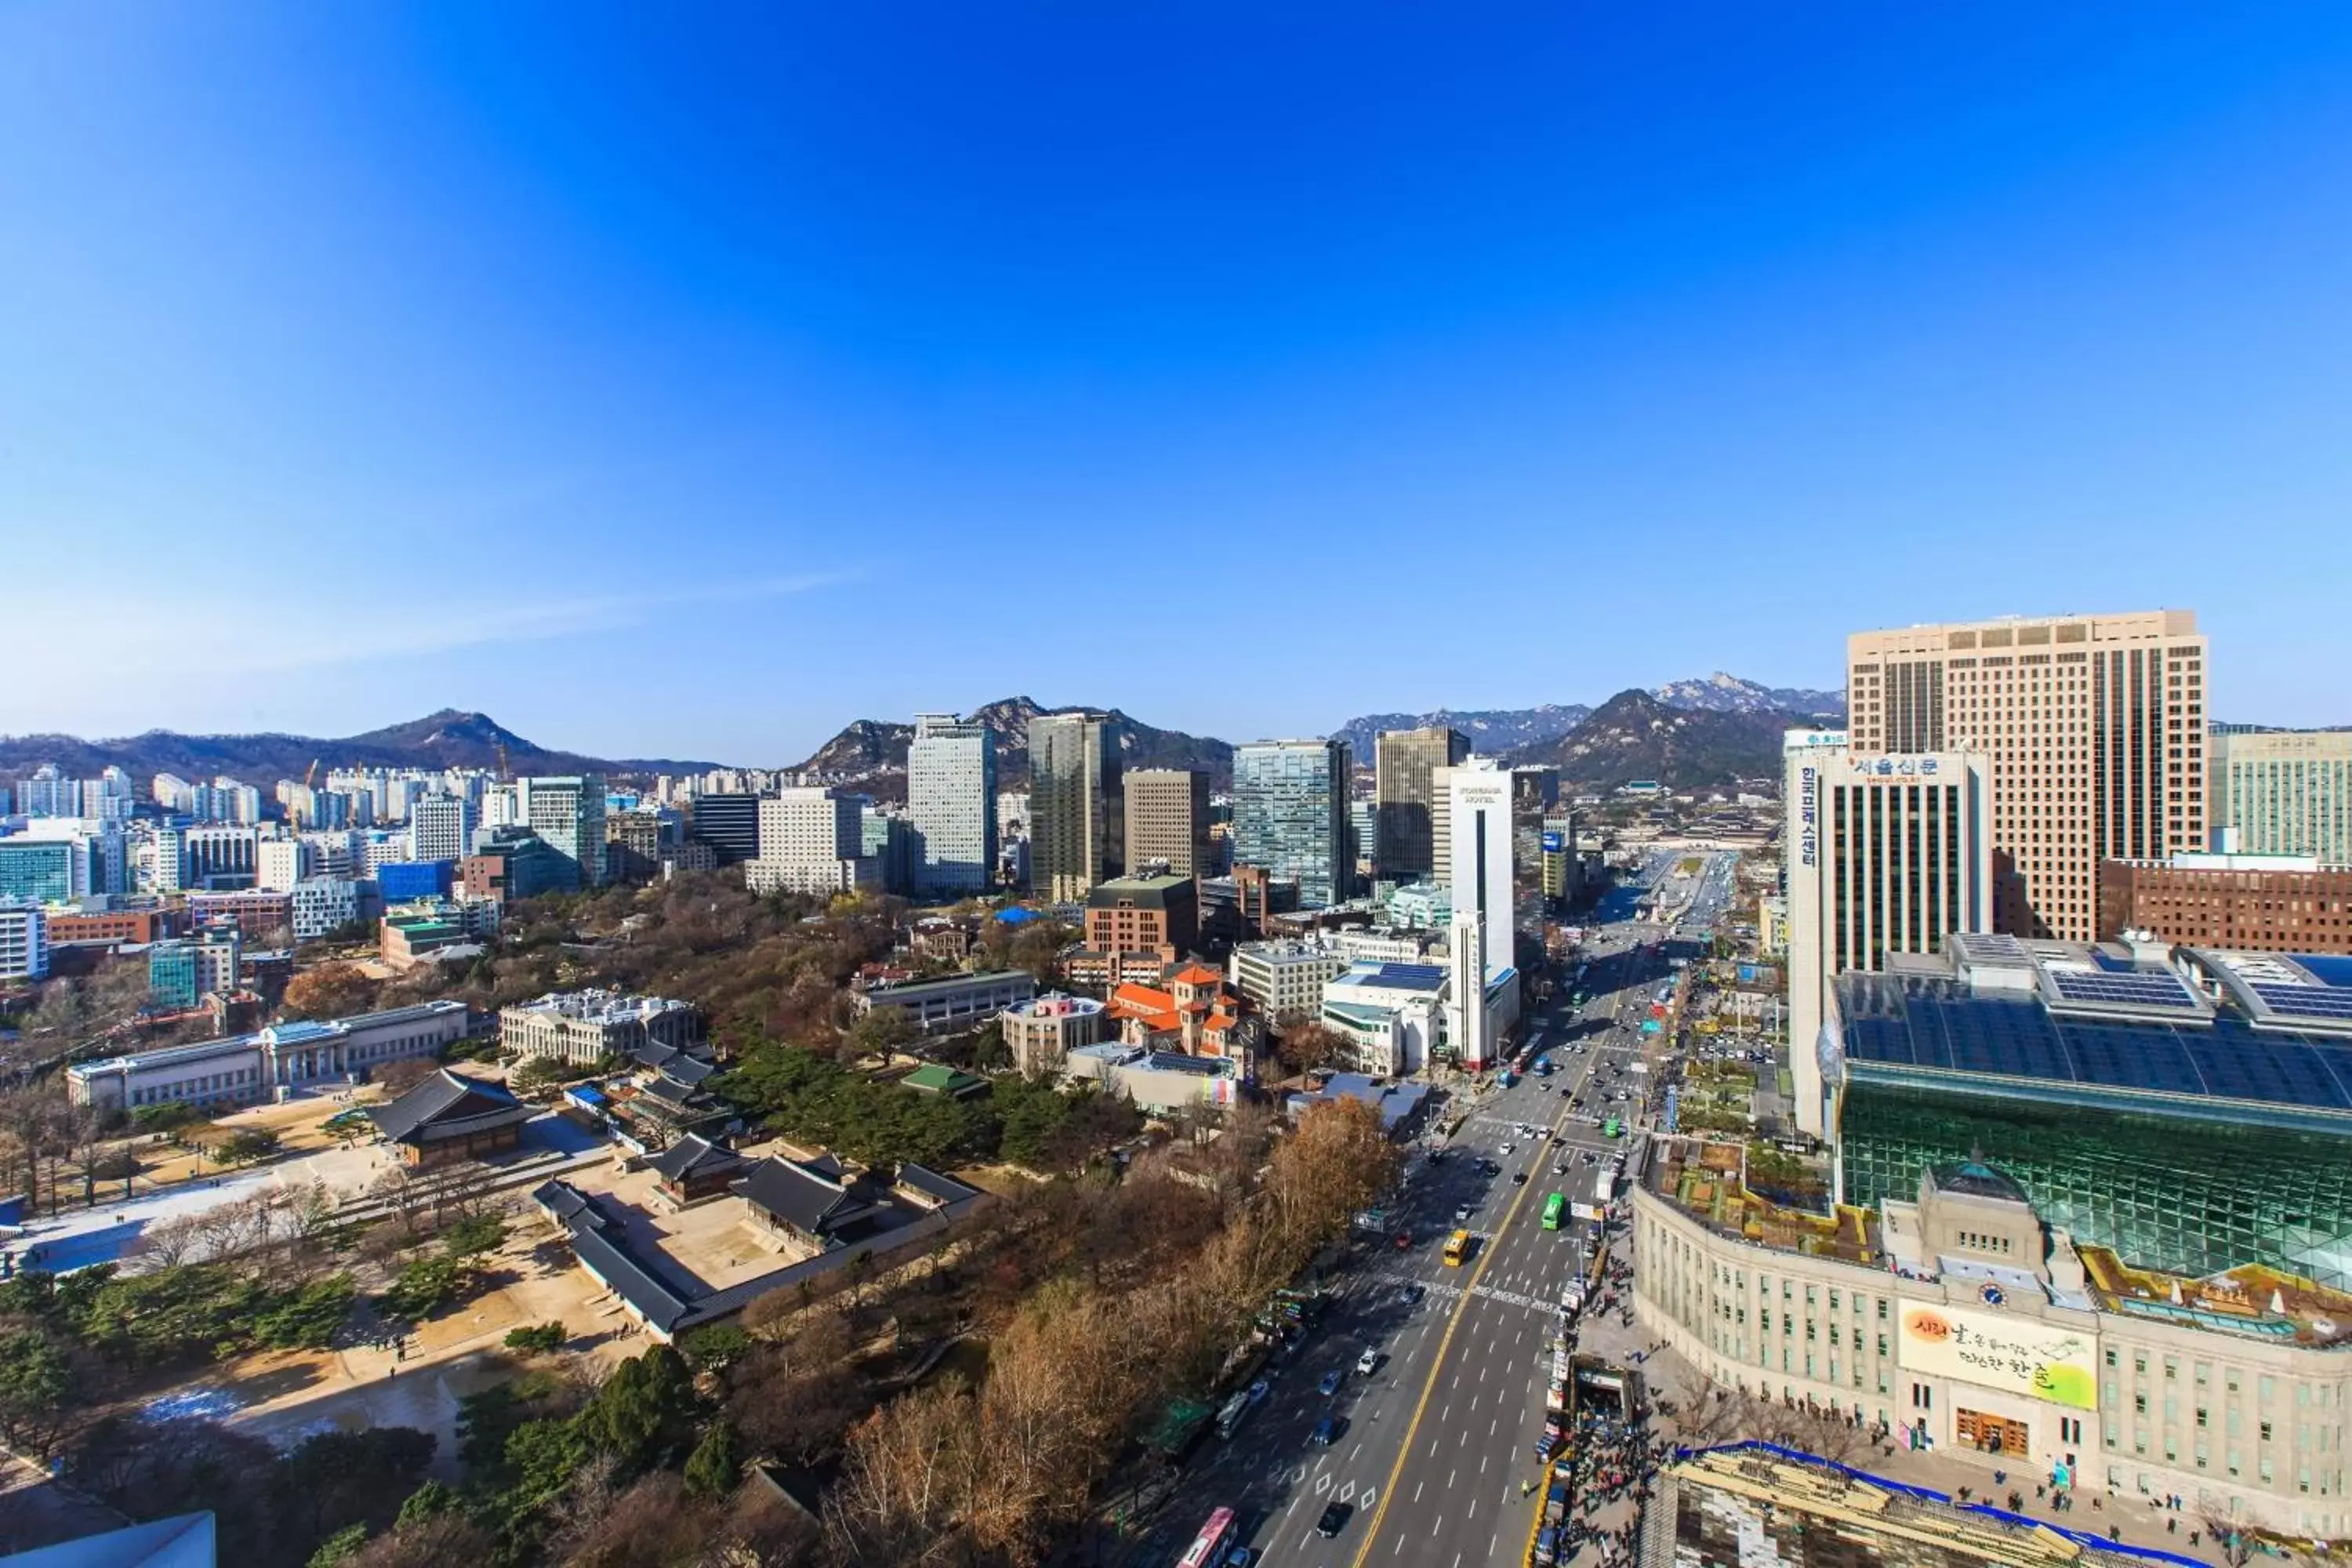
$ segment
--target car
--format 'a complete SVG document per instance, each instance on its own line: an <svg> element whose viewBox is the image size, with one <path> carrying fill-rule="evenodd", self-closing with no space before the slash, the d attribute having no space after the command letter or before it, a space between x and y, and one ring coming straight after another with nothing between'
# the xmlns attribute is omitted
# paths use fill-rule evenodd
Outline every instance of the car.
<svg viewBox="0 0 2352 1568"><path fill-rule="evenodd" d="M1223 1560L1222 1568L1252 1568L1260 1559L1262 1552L1260 1549L1247 1546L1237 1546L1229 1550Z"/></svg>
<svg viewBox="0 0 2352 1568"><path fill-rule="evenodd" d="M1318 1393L1327 1397L1335 1395L1341 1385L1345 1371L1337 1367L1326 1373L1317 1384Z"/></svg>
<svg viewBox="0 0 2352 1568"><path fill-rule="evenodd" d="M1400 1299L1402 1304L1409 1306L1418 1303L1423 1294L1423 1288L1416 1283L1407 1283L1400 1289Z"/></svg>
<svg viewBox="0 0 2352 1568"><path fill-rule="evenodd" d="M1453 1216L1457 1225L1465 1224L1472 1217L1474 1211L1471 1205L1464 1204L1456 1206Z"/></svg>
<svg viewBox="0 0 2352 1568"><path fill-rule="evenodd" d="M1336 1501L1325 1507L1315 1527L1318 1536L1327 1539L1336 1537L1345 1526L1352 1512L1352 1505Z"/></svg>
<svg viewBox="0 0 2352 1568"><path fill-rule="evenodd" d="M1327 1415L1319 1419L1310 1436L1310 1440L1314 1445L1328 1447L1334 1443L1339 1433L1339 1424L1336 1417Z"/></svg>
<svg viewBox="0 0 2352 1568"><path fill-rule="evenodd" d="M1508 1156L1513 1153L1515 1145L1507 1142L1499 1147L1499 1153L1505 1156Z"/></svg>
<svg viewBox="0 0 2352 1568"><path fill-rule="evenodd" d="M1393 1237L1393 1246L1400 1250L1409 1249L1412 1244L1412 1233L1408 1230L1401 1230Z"/></svg>
<svg viewBox="0 0 2352 1568"><path fill-rule="evenodd" d="M1246 1391L1249 1403L1252 1406L1261 1404L1270 1395L1270 1383L1264 1379L1259 1379L1252 1383Z"/></svg>
<svg viewBox="0 0 2352 1568"><path fill-rule="evenodd" d="M1358 1359L1355 1369L1359 1375L1370 1376L1376 1372L1380 1363L1380 1352L1375 1347L1366 1347Z"/></svg>
<svg viewBox="0 0 2352 1568"><path fill-rule="evenodd" d="M1524 1185L1528 1178L1527 1172L1521 1171L1513 1173L1512 1182L1516 1185Z"/></svg>

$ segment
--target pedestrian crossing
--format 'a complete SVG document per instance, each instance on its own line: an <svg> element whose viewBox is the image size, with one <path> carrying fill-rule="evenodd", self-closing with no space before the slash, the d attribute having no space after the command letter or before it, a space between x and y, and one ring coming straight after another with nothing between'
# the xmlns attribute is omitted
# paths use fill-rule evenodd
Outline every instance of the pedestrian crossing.
<svg viewBox="0 0 2352 1568"><path fill-rule="evenodd" d="M1384 1273L1371 1278L1376 1290L1382 1293L1391 1292L1406 1283L1419 1284L1428 1295L1450 1302L1459 1300L1463 1293L1462 1286L1450 1280L1428 1281L1402 1273ZM1556 1303L1543 1297L1481 1282L1469 1292L1476 1298L1497 1301L1525 1310L1550 1313ZM1482 1233L1475 1233L1483 1241L1488 1238Z"/></svg>

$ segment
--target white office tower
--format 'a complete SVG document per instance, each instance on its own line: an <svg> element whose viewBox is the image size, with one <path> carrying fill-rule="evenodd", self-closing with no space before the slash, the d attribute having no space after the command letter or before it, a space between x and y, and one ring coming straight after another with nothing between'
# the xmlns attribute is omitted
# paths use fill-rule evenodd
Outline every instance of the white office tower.
<svg viewBox="0 0 2352 1568"><path fill-rule="evenodd" d="M782 789L759 802L759 854L744 863L747 889L756 894L781 891L821 895L878 888L881 879L879 860L863 853L865 796L814 785Z"/></svg>
<svg viewBox="0 0 2352 1568"><path fill-rule="evenodd" d="M1482 1067L1500 1057L1500 1043L1518 1016L1512 818L1513 774L1487 761L1476 760L1446 771L1449 868L1454 963L1452 989L1465 1027L1455 1037L1457 1059L1465 1067ZM1465 963L1465 931L1473 935L1472 962Z"/></svg>
<svg viewBox="0 0 2352 1568"><path fill-rule="evenodd" d="M320 850L314 843L297 837L264 839L257 845L256 885L260 890L291 892L297 884L319 873L320 863ZM350 869L347 852L341 867L345 873Z"/></svg>
<svg viewBox="0 0 2352 1568"><path fill-rule="evenodd" d="M908 763L908 812L919 838L914 879L919 897L951 899L987 892L993 879L998 852L995 808L996 773L993 732L981 722L966 722L952 713L918 713Z"/></svg>
<svg viewBox="0 0 2352 1568"><path fill-rule="evenodd" d="M417 861L458 860L470 854L475 823L472 805L463 795L442 793L420 795L410 803L409 816L414 857Z"/></svg>
<svg viewBox="0 0 2352 1568"><path fill-rule="evenodd" d="M1835 975L1846 971L1883 972L1891 954L1941 954L1949 934L1990 931L1992 920L1992 856L1987 799L1990 762L1984 753L1954 752L1884 755L1851 752L1843 731L1791 730L1784 737L1790 1029L1797 1121L1811 1135L1826 1136L1831 1080L1820 1047L1825 1028L1836 1033L1829 999Z"/></svg>

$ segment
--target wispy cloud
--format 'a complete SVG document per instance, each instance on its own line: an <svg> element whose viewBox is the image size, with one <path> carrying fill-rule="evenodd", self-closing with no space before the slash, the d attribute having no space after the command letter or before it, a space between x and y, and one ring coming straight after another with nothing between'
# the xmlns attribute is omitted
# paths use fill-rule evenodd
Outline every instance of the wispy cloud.
<svg viewBox="0 0 2352 1568"><path fill-rule="evenodd" d="M76 656L17 695L24 704L0 703L0 731L87 723L90 714L115 710L134 694L163 689L225 688L244 678L386 663L470 648L529 643L643 626L684 609L787 599L857 579L854 572L761 577L672 588L651 586L570 597L495 597L468 587L442 595L412 581L383 583L355 604L349 584L319 582L274 583L257 595L257 605L218 615L191 615L183 604L150 605L118 597L105 605L101 624L94 624L85 604L35 605L14 629L28 647L73 647Z"/></svg>

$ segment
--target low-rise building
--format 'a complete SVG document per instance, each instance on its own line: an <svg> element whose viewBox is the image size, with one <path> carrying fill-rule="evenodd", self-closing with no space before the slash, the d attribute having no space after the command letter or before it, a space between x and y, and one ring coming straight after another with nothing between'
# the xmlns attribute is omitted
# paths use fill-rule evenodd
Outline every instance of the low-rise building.
<svg viewBox="0 0 2352 1568"><path fill-rule="evenodd" d="M1171 963L1196 949L1200 937L1196 888L1192 877L1173 875L1121 876L1095 885L1087 896L1086 917L1086 946L1102 953L1157 952L1164 963Z"/></svg>
<svg viewBox="0 0 2352 1568"><path fill-rule="evenodd" d="M206 928L194 937L167 939L147 948L148 984L152 1005L179 1013L195 1008L205 995L226 995L238 989L240 942L238 930L231 924Z"/></svg>
<svg viewBox="0 0 2352 1568"><path fill-rule="evenodd" d="M1251 1076L1265 1042L1265 1024L1225 985L1223 973L1207 964L1192 963L1172 968L1157 985L1124 984L1111 993L1106 1012L1121 1042L1163 1052L1240 1059L1244 1077Z"/></svg>
<svg viewBox="0 0 2352 1568"><path fill-rule="evenodd" d="M1333 950L1318 943L1293 942L1250 942L1234 948L1228 963L1233 986L1264 1015L1277 1019L1289 1016L1313 1016L1320 1009L1324 986L1348 970L1350 962Z"/></svg>
<svg viewBox="0 0 2352 1568"><path fill-rule="evenodd" d="M444 1068L386 1104L370 1108L368 1114L382 1137L397 1148L403 1163L415 1169L509 1153L520 1145L521 1128L536 1112L499 1082Z"/></svg>
<svg viewBox="0 0 2352 1568"><path fill-rule="evenodd" d="M38 981L48 973L49 940L47 917L41 906L32 900L0 898L0 982Z"/></svg>
<svg viewBox="0 0 2352 1568"><path fill-rule="evenodd" d="M577 866L530 829L511 824L487 827L478 834L474 851L459 862L458 891L465 900L508 903L576 886Z"/></svg>
<svg viewBox="0 0 2352 1568"><path fill-rule="evenodd" d="M182 928L179 912L161 905L136 907L50 910L47 915L48 938L51 947L79 946L108 946L151 943L179 934Z"/></svg>
<svg viewBox="0 0 2352 1568"><path fill-rule="evenodd" d="M673 999L638 996L610 990L593 988L570 993L554 993L500 1010L501 1047L526 1058L543 1058L583 1065L632 1055L648 1043L685 1047L699 1036L696 1014L690 1005Z"/></svg>
<svg viewBox="0 0 2352 1568"><path fill-rule="evenodd" d="M1058 1072L1071 1050L1101 1042L1106 1026L1106 1004L1094 999L1050 993L1001 1014L999 1021L1015 1068L1029 1077Z"/></svg>
<svg viewBox="0 0 2352 1568"><path fill-rule="evenodd" d="M67 1070L68 1095L74 1104L127 1110L142 1106L177 1101L205 1109L261 1103L281 1093L321 1083L352 1083L389 1061L436 1057L467 1034L469 1013L464 1003L437 1000L324 1023L293 1022L272 1026L257 1032L70 1065Z"/></svg>
<svg viewBox="0 0 2352 1568"><path fill-rule="evenodd" d="M2098 922L2103 941L2134 931L2187 946L2336 955L2352 954L2352 866L2324 865L2315 858L2300 856L2183 853L2164 860L2105 860L2098 867Z"/></svg>
<svg viewBox="0 0 2352 1568"><path fill-rule="evenodd" d="M403 972L427 959L442 962L468 961L487 951L484 943L500 930L502 906L492 900L459 900L429 898L388 910L379 923L380 954L387 965Z"/></svg>
<svg viewBox="0 0 2352 1568"><path fill-rule="evenodd" d="M189 924L207 926L226 922L236 925L247 940L266 940L272 932L290 931L292 924L292 900L290 893L255 889L194 892L188 896L185 913Z"/></svg>
<svg viewBox="0 0 2352 1568"><path fill-rule="evenodd" d="M991 1017L1028 1002L1035 995L1035 978L1024 971L968 974L872 986L855 994L854 1005L861 1016L878 1007L900 1008L921 1034L929 1035L948 1034L979 1026Z"/></svg>
<svg viewBox="0 0 2352 1568"><path fill-rule="evenodd" d="M1096 1082L1108 1093L1128 1100L1147 1112L1166 1113L1190 1107L1230 1105L1237 1100L1245 1079L1242 1064L1237 1058L1198 1056L1117 1041L1074 1048L1064 1063L1065 1075L1073 1080Z"/></svg>
<svg viewBox="0 0 2352 1568"><path fill-rule="evenodd" d="M1372 1077L1388 1078L1419 1070L1431 1060L1439 1043L1448 982L1447 970L1433 963L1379 963L1356 964L1325 986L1318 1020L1350 1042L1350 1059L1340 1065Z"/></svg>

